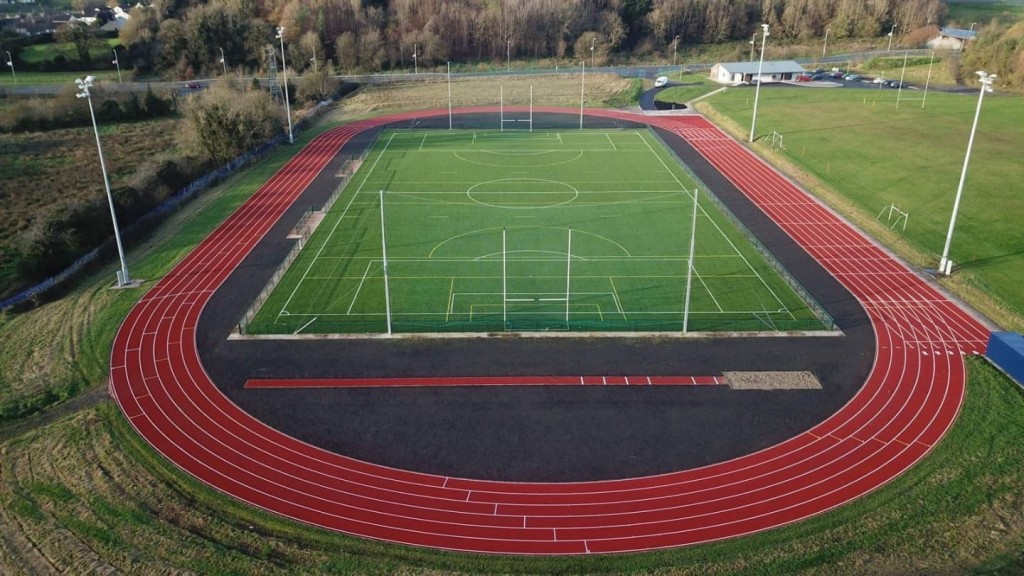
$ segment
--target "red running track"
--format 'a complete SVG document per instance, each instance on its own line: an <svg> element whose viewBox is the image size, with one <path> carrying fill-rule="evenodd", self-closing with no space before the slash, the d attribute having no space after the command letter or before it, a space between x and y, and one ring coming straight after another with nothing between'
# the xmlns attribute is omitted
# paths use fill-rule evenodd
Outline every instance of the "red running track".
<svg viewBox="0 0 1024 576"><path fill-rule="evenodd" d="M649 123L681 134L728 177L859 299L871 319L877 338L876 359L865 385L844 407L811 430L762 451L717 464L655 476L584 483L509 483L430 475L373 465L311 446L276 431L238 408L218 391L201 364L196 343L196 323L209 298L350 136L380 124L441 113L416 113L387 116L339 127L316 138L159 282L132 309L116 337L111 355L111 393L135 429L165 457L208 485L265 510L322 527L389 542L464 551L519 554L583 554L650 550L729 538L777 527L835 508L890 481L928 453L953 423L965 393L964 354L982 352L988 329L701 117L646 117L623 112L591 110L589 114ZM568 108L536 111L574 113Z"/></svg>

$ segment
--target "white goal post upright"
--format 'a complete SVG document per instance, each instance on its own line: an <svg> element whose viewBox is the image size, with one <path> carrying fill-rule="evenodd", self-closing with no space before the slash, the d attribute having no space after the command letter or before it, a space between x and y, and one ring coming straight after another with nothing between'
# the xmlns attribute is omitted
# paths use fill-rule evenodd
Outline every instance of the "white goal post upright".
<svg viewBox="0 0 1024 576"><path fill-rule="evenodd" d="M521 121L529 124L528 131L532 133L533 125L533 85L530 86L529 94L528 117L524 119L515 115L507 119L504 114L504 106L503 85L500 85L499 106L500 116L499 120L501 127L500 131L504 133L504 125L507 123L514 123L517 127ZM516 101L515 96L512 101Z"/></svg>
<svg viewBox="0 0 1024 576"><path fill-rule="evenodd" d="M570 312L569 308L570 304L570 291L571 269L571 263L572 231L571 225L568 229L567 262L566 294L565 298L566 306L565 315L565 319L568 329L569 316Z"/></svg>
<svg viewBox="0 0 1024 576"><path fill-rule="evenodd" d="M384 281L386 312L387 334L392 335L391 309L390 300L388 270L384 210L384 192L382 188L380 191L380 209L382 240L382 250Z"/></svg>
<svg viewBox="0 0 1024 576"><path fill-rule="evenodd" d="M901 74L900 83L898 89L896 108L898 111L901 98L903 85L907 63L909 51L905 51L902 70Z"/></svg>
<svg viewBox="0 0 1024 576"><path fill-rule="evenodd" d="M503 317L503 325L507 327L507 304L508 300L507 293L507 274L506 229L502 228L502 273Z"/></svg>
<svg viewBox="0 0 1024 576"><path fill-rule="evenodd" d="M580 118L579 127L582 131L583 127L584 101L585 81L585 60L582 61L581 93L580 114Z"/></svg>
<svg viewBox="0 0 1024 576"><path fill-rule="evenodd" d="M695 252L695 234L698 211L698 188L695 188L693 195L694 206L691 224L691 234L689 250L688 264L684 306L683 329L684 334L688 333L688 322L690 307L691 290L692 284L693 263Z"/></svg>

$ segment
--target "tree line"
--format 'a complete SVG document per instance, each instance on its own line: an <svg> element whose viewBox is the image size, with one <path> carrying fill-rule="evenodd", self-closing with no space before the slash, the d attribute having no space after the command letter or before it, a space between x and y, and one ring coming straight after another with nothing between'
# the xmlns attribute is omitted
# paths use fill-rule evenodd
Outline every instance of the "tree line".
<svg viewBox="0 0 1024 576"><path fill-rule="evenodd" d="M340 72L368 72L416 66L431 67L448 61L558 58L606 61L618 52L640 55L665 54L679 44L721 42L748 38L766 22L774 37L799 39L824 36L827 29L832 38L883 36L895 27L899 34L942 22L946 6L939 0L213 0L156 0L150 7L136 7L119 37L128 52L126 60L141 72L170 72L178 78L215 74L220 68L266 70L269 53L279 49L274 29L284 26L288 68L306 71L332 61Z"/></svg>

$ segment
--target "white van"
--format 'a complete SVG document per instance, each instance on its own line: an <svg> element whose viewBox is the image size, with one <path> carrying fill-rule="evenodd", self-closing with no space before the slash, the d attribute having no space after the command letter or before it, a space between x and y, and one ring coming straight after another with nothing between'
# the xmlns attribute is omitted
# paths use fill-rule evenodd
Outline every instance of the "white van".
<svg viewBox="0 0 1024 576"><path fill-rule="evenodd" d="M662 87L667 85L670 79L666 76L661 76L656 79L654 86L657 87Z"/></svg>

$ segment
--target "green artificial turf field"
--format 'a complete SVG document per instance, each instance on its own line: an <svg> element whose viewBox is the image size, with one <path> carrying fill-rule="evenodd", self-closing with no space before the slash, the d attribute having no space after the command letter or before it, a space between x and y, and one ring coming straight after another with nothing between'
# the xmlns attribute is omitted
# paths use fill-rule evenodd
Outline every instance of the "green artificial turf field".
<svg viewBox="0 0 1024 576"><path fill-rule="evenodd" d="M611 331L683 331L694 184L667 150L647 130L573 131L411 131L386 131L245 331L250 334L386 332L389 305L392 332ZM688 331L777 331L825 329L822 322L702 192L699 202ZM387 233L382 243L381 220Z"/></svg>

